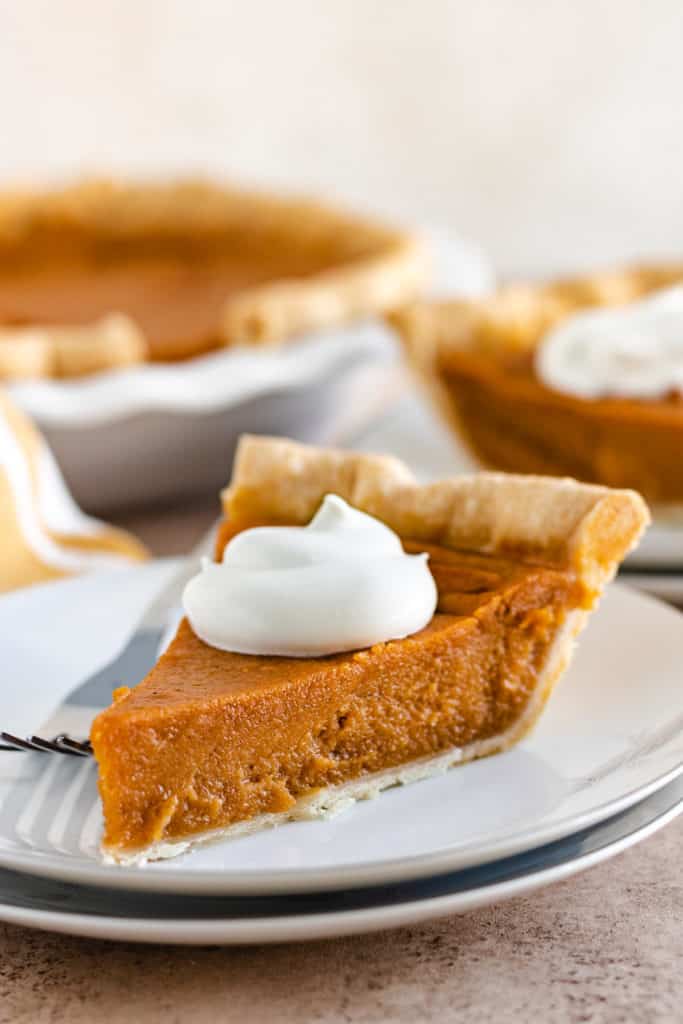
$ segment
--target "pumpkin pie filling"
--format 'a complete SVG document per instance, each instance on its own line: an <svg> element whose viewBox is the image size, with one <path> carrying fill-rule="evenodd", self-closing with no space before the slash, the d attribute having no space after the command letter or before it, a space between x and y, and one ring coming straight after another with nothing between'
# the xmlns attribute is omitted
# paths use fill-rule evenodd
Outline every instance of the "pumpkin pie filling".
<svg viewBox="0 0 683 1024"><path fill-rule="evenodd" d="M203 644L185 619L166 653L138 687L118 690L112 707L97 716L90 734L98 764L105 823L103 850L122 863L178 853L194 840L325 812L344 794L360 799L392 784L429 775L445 756L449 765L507 748L529 730L568 660L572 639L625 548L632 546L647 520L644 507L636 495L531 478L480 475L419 488L402 465L390 459L320 450L273 439L246 438L242 442L231 489L224 495L227 517L218 534L217 555L237 532L257 525L306 525L325 494L333 492L396 530L407 553L427 552L438 595L437 609L428 625L416 634L349 653L306 658L235 654ZM534 524L518 517L523 505Z"/></svg>
<svg viewBox="0 0 683 1024"><path fill-rule="evenodd" d="M444 351L437 368L448 397L458 411L460 423L470 445L484 463L508 471L571 476L616 487L633 487L657 504L678 503L683 499L683 463L680 457L683 440L683 399L675 393L658 400L610 398L589 402L550 390L537 378L530 353L507 353L498 358Z"/></svg>
<svg viewBox="0 0 683 1024"><path fill-rule="evenodd" d="M93 733L107 822L105 845L127 850L218 828L260 815L288 811L301 797L323 788L506 732L524 713L549 644L568 609L581 605L580 589L571 575L540 566L518 566L506 560L430 548L430 565L439 590L439 608L428 627L414 636L350 654L314 659L293 659L233 654L205 646L184 621L172 646L138 689L118 692L114 707L98 720ZM425 546L407 542L406 550L425 550Z"/></svg>
<svg viewBox="0 0 683 1024"><path fill-rule="evenodd" d="M114 311L129 316L143 332L148 348L148 357L153 361L170 361L187 358L219 347L223 344L221 328L223 307L228 299L245 289L283 278L302 278L323 268L303 259L271 260L186 254L139 257L134 247L131 252L120 252L105 259L39 266L20 272L0 271L0 325L26 327L36 325L64 326L89 324Z"/></svg>

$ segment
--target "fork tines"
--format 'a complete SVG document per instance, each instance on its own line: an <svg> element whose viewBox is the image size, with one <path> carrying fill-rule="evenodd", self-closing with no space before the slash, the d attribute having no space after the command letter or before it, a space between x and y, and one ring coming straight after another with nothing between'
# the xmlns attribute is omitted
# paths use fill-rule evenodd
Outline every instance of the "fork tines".
<svg viewBox="0 0 683 1024"><path fill-rule="evenodd" d="M92 755L92 748L89 741L79 741L63 733L59 734L51 739L47 739L36 735L25 738L19 737L6 731L0 731L0 750L11 751L28 751L46 753L58 753L68 755L86 757Z"/></svg>

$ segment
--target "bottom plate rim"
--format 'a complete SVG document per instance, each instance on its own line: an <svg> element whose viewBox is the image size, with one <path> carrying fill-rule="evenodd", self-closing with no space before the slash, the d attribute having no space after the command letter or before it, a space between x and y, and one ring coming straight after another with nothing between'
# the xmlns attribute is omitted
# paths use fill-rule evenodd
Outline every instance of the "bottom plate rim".
<svg viewBox="0 0 683 1024"><path fill-rule="evenodd" d="M669 785L674 793L674 801L642 824L638 824L593 850L571 856L557 864L524 871L510 878L460 891L398 904L390 902L375 907L343 911L322 911L296 916L241 918L235 916L216 919L196 918L151 918L114 917L79 911L36 910L13 906L0 900L0 921L48 931L84 937L171 945L217 943L225 945L303 941L372 932L465 912L529 893L577 874L607 860L651 836L683 813L683 790L675 779ZM650 802L661 802L663 791L661 790L614 817L613 824L622 821ZM596 830L606 827L604 822L592 827Z"/></svg>

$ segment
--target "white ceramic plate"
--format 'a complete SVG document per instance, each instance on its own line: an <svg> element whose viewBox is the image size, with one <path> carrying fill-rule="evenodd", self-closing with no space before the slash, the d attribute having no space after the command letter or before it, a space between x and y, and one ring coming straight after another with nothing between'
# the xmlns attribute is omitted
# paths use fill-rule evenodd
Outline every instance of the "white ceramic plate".
<svg viewBox="0 0 683 1024"><path fill-rule="evenodd" d="M457 768L443 776L390 791L331 820L290 824L251 836L205 846L184 857L139 868L119 868L102 864L97 853L100 821L93 763L39 754L0 753L0 866L95 885L189 893L287 893L389 883L477 865L558 839L618 812L672 779L683 769L683 703L681 695L680 653L683 648L683 616L664 604L615 586L591 621L572 669L560 685L534 734L511 752ZM5 686L0 694L0 726L16 733L36 732L66 695L120 645L139 613L171 568L167 563L47 585L5 597L0 603ZM50 727L85 733L95 709L69 703Z"/></svg>
<svg viewBox="0 0 683 1024"><path fill-rule="evenodd" d="M622 578L632 586L662 600L675 605L683 610L683 575L679 572L668 571L652 572L638 570L624 573Z"/></svg>
<svg viewBox="0 0 683 1024"><path fill-rule="evenodd" d="M678 525L661 519L655 514L654 521L637 549L629 556L626 566L641 569L648 569L653 571L683 569L683 521Z"/></svg>
<svg viewBox="0 0 683 1024"><path fill-rule="evenodd" d="M191 897L113 892L45 880L0 870L0 921L58 932L111 940L174 944L221 944L272 943L327 938L383 930L464 912L528 893L601 863L654 833L683 811L683 785L679 779L620 814L558 842L485 866L402 885L315 895L268 897Z"/></svg>

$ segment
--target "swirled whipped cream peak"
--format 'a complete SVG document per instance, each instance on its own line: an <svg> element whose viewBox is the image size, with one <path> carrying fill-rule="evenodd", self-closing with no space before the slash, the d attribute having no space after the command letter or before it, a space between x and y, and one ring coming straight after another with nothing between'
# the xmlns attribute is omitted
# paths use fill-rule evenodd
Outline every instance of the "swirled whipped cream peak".
<svg viewBox="0 0 683 1024"><path fill-rule="evenodd" d="M554 390L585 399L594 399L609 396L642 399L662 398L674 392L683 393L683 285L659 291L642 300L621 306L590 310L568 318L546 336L536 351L536 372L543 383Z"/></svg>
<svg viewBox="0 0 683 1024"><path fill-rule="evenodd" d="M196 635L210 646L242 654L315 657L365 648L381 642L405 637L422 629L432 619L437 603L437 589L424 554L411 555L404 553L399 537L381 521L350 506L340 496L327 495L310 523L304 527L256 527L237 534L226 546L221 563L205 561L199 574L187 584L183 597L184 610Z"/></svg>

